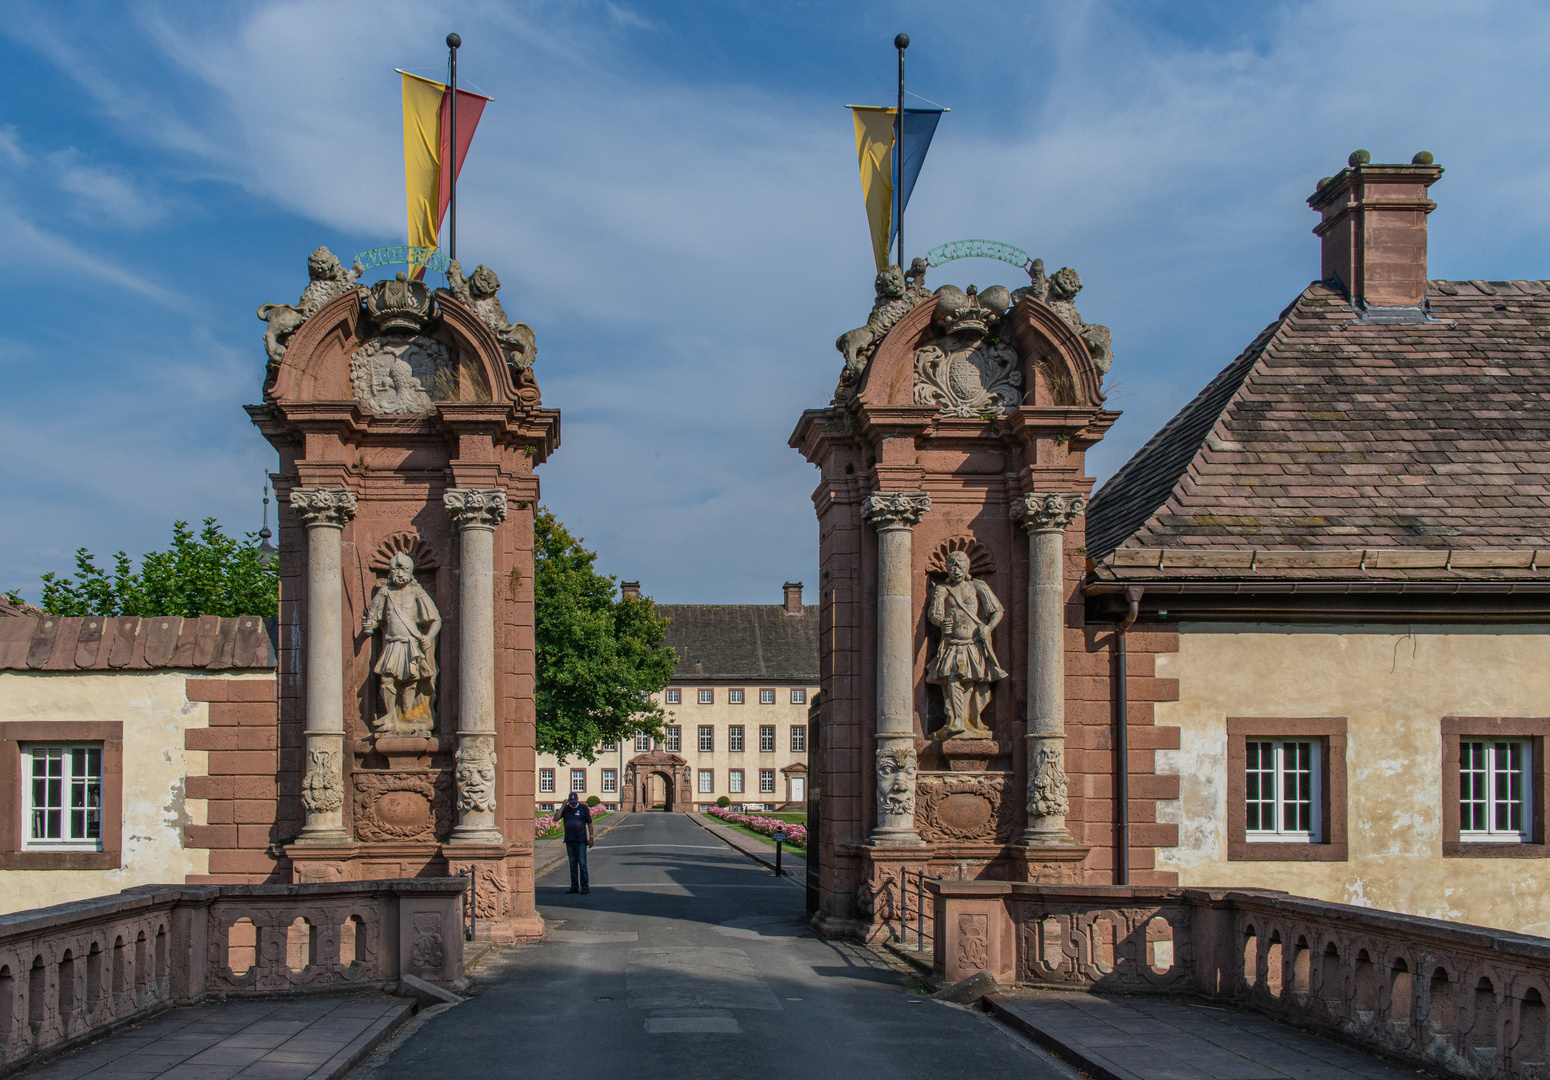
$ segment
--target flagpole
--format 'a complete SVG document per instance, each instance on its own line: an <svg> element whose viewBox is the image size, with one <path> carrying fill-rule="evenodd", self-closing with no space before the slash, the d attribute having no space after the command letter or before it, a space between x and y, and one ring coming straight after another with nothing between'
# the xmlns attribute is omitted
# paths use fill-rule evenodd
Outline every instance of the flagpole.
<svg viewBox="0 0 1550 1080"><path fill-rule="evenodd" d="M456 237L457 205L456 194L458 154L457 127L457 52L461 44L460 36L456 32L447 34L446 43L449 49L450 77L450 128L449 151L451 157L450 166L450 187L449 210L450 214L449 257L456 260Z"/></svg>
<svg viewBox="0 0 1550 1080"><path fill-rule="evenodd" d="M909 45L909 36L900 32L893 41L898 53L898 92L895 131L894 160L895 166L894 185L895 205L895 223L897 240L898 264L902 271L904 264L902 145L904 108L905 51Z"/></svg>

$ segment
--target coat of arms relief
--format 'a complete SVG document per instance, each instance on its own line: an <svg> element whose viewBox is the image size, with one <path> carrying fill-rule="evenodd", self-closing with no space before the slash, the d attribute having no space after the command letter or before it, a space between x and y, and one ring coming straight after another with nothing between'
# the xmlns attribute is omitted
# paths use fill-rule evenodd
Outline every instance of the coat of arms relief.
<svg viewBox="0 0 1550 1080"><path fill-rule="evenodd" d="M1017 407L1022 399L1023 379L1016 350L992 330L999 327L1011 305L1011 295L1004 287L994 286L979 294L973 285L966 292L949 285L938 289L933 324L938 337L915 351L914 403L937 406L943 415L968 418L990 414L1001 415Z"/></svg>

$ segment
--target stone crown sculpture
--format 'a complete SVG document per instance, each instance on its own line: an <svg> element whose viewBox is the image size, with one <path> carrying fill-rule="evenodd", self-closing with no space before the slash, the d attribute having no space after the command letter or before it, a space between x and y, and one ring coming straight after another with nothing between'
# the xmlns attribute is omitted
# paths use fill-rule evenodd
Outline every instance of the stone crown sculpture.
<svg viewBox="0 0 1550 1080"><path fill-rule="evenodd" d="M434 316L434 303L429 288L422 282L408 280L405 272L399 272L394 279L377 282L370 288L366 303L367 313L382 334L417 335Z"/></svg>

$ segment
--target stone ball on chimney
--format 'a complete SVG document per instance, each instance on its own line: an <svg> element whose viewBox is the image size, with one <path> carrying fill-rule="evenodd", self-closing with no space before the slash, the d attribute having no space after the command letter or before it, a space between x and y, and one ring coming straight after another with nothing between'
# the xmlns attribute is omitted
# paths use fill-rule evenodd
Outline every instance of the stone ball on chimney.
<svg viewBox="0 0 1550 1080"><path fill-rule="evenodd" d="M1370 152L1364 149L1359 149L1352 152L1348 158L1348 165L1355 167L1369 164L1371 160L1371 156Z"/></svg>
<svg viewBox="0 0 1550 1080"><path fill-rule="evenodd" d="M1431 152L1423 150L1415 154L1412 159L1412 164L1417 165L1430 165L1434 163L1434 157Z"/></svg>

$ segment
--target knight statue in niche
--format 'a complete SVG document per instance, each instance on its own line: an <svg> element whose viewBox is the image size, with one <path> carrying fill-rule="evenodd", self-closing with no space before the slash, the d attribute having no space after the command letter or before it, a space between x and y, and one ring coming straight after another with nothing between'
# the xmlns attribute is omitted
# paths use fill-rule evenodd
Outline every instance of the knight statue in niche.
<svg viewBox="0 0 1550 1080"><path fill-rule="evenodd" d="M431 735L435 726L431 708L438 671L435 658L436 643L442 621L435 603L414 578L414 562L401 551L389 561L387 582L377 591L362 618L363 631L372 635L381 627L382 639L379 657L373 670L378 674L385 711L370 722L375 733L386 735Z"/></svg>
<svg viewBox="0 0 1550 1080"><path fill-rule="evenodd" d="M937 739L963 738L990 739L994 734L980 720L990 701L993 683L1008 676L1000 666L992 646L992 633L1003 617L1004 609L986 584L971 577L968 554L955 550L946 559L948 583L934 586L927 609L927 619L943 632L937 655L927 665L927 681L942 686L947 723L932 735Z"/></svg>

